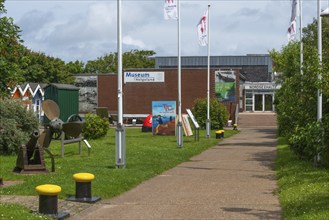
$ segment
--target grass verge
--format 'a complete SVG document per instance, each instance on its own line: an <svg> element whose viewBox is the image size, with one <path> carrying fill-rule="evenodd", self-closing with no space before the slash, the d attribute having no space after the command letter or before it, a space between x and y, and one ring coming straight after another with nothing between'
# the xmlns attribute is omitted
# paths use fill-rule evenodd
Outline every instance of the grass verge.
<svg viewBox="0 0 329 220"><path fill-rule="evenodd" d="M16 220L20 219L29 220L39 220L43 219L45 220L52 219L47 216L39 214L32 214L30 210L23 206L16 204L0 204L0 219L3 220Z"/></svg>
<svg viewBox="0 0 329 220"><path fill-rule="evenodd" d="M310 220L314 219L315 220L329 219L329 174L328 169L314 167L312 162L302 161L297 158L290 150L284 138L279 138L278 155L276 162L276 166L279 190L278 190L280 202L283 212L284 219L291 220L296 219L300 220L304 219Z"/></svg>
<svg viewBox="0 0 329 220"><path fill-rule="evenodd" d="M0 176L5 180L19 180L24 181L24 183L3 188L0 188L0 195L36 195L35 187L41 184L55 184L62 187L62 191L58 198L64 199L75 194L75 184L72 178L73 174L79 172L89 172L95 174L95 179L92 183L92 188L93 195L101 196L104 200L118 195L134 187L142 182L155 176L185 161L207 149L217 144L219 140L215 138L215 131L212 131L211 138L206 140L206 130L200 130L200 139L196 143L193 136L184 138L183 148L177 148L176 137L170 136L154 136L150 133L142 133L138 128L126 128L126 169L115 169L115 129L111 128L106 137L96 140L90 140L89 142L92 147L91 154L92 155L88 156L87 150L83 144L82 156L78 155L78 144L73 144L65 145L65 157L61 159L60 145L60 141L53 141L50 146L50 151L56 155L55 162L55 172L47 174L27 175L21 175L13 173L12 171L16 163L16 156L0 156ZM225 138L229 137L237 133L237 131L227 130L225 133ZM45 153L45 160L48 170L50 170L51 161ZM0 211L4 210L4 215L13 210L5 208L0 206ZM16 207L13 215L21 209ZM27 216L23 212L21 216Z"/></svg>

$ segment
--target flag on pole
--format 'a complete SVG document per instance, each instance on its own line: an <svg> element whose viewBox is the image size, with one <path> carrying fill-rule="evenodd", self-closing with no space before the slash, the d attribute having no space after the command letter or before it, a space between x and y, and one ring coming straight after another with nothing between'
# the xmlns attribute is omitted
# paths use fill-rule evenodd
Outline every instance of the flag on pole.
<svg viewBox="0 0 329 220"><path fill-rule="evenodd" d="M296 17L300 16L299 15L299 11L298 7L299 3L298 5L298 0L292 0L292 8L291 17L290 21L296 20Z"/></svg>
<svg viewBox="0 0 329 220"><path fill-rule="evenodd" d="M202 17L199 22L197 26L198 32L198 37L199 45L202 46L206 46L208 43L208 14L208 10L207 10Z"/></svg>
<svg viewBox="0 0 329 220"><path fill-rule="evenodd" d="M296 33L296 20L295 20L291 22L290 21L290 26L288 28L288 40L289 42L295 39Z"/></svg>
<svg viewBox="0 0 329 220"><path fill-rule="evenodd" d="M177 20L178 19L177 6L177 0L165 0L164 7L164 17L166 20L173 19Z"/></svg>
<svg viewBox="0 0 329 220"><path fill-rule="evenodd" d="M291 17L288 29L288 41L294 40L296 35L296 20L297 16L299 16L298 4L298 0L292 0L292 6Z"/></svg>

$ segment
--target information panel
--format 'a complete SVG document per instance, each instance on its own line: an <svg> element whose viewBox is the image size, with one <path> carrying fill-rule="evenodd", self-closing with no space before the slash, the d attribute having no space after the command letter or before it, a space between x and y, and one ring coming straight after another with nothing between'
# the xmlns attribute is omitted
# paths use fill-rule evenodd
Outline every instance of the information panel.
<svg viewBox="0 0 329 220"><path fill-rule="evenodd" d="M193 114L190 109L186 109L186 110L194 125L198 130L200 127Z"/></svg>
<svg viewBox="0 0 329 220"><path fill-rule="evenodd" d="M152 101L152 131L153 135L164 135L173 136L175 135L175 131L176 125L175 127L176 111L176 102L174 101Z"/></svg>

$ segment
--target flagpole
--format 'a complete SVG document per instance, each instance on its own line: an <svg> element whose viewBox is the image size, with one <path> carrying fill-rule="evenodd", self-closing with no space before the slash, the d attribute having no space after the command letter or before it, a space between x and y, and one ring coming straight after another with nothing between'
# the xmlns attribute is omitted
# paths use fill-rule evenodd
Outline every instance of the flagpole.
<svg viewBox="0 0 329 220"><path fill-rule="evenodd" d="M118 120L116 130L116 168L121 168L119 167L125 168L126 164L125 163L125 130L123 122L123 102L122 81L122 31L121 10L121 0L117 0L117 29L118 27L117 34L117 42L118 70Z"/></svg>
<svg viewBox="0 0 329 220"><path fill-rule="evenodd" d="M303 29L302 18L302 0L299 0L299 10L300 26L300 73L302 77L303 73L303 43L302 38L303 32L302 27Z"/></svg>
<svg viewBox="0 0 329 220"><path fill-rule="evenodd" d="M320 67L321 69L322 61L322 26L321 7L321 1L319 0L317 0L317 10L318 28L318 54ZM322 94L321 89L318 89L317 102L317 121L321 122L322 118ZM320 71L318 74L318 79L322 81L322 77Z"/></svg>
<svg viewBox="0 0 329 220"><path fill-rule="evenodd" d="M181 118L182 118L181 111L181 47L180 43L181 39L180 32L180 0L177 0L177 9L178 17L177 22L178 44L178 112L177 131L177 143L178 147L182 147L183 145L182 123Z"/></svg>
<svg viewBox="0 0 329 220"><path fill-rule="evenodd" d="M207 73L207 112L206 129L206 137L209 138L210 138L211 123L210 118L210 5L208 5L208 16L206 22L207 20L207 36L208 48Z"/></svg>

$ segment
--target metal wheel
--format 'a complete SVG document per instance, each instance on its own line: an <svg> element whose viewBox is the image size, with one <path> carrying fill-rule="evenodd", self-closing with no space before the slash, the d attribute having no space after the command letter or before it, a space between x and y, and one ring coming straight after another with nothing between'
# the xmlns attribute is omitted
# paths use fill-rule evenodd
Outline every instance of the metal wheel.
<svg viewBox="0 0 329 220"><path fill-rule="evenodd" d="M76 114L73 114L70 116L69 117L67 120L67 122L72 122L83 121L81 117L80 116Z"/></svg>

